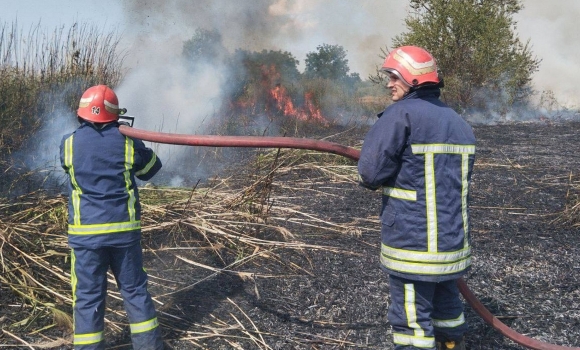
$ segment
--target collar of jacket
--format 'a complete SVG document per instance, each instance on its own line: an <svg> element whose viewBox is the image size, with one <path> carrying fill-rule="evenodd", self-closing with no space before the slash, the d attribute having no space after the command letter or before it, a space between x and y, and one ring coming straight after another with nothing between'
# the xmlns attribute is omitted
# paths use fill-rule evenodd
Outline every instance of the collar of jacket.
<svg viewBox="0 0 580 350"><path fill-rule="evenodd" d="M439 98L441 93L439 85L432 85L430 86L425 86L417 88L411 88L410 92L401 99L402 100L418 98L426 98L428 97ZM378 119L383 115L384 111L383 111L376 115Z"/></svg>
<svg viewBox="0 0 580 350"><path fill-rule="evenodd" d="M89 121L83 120L82 119L81 126L87 126L92 128L98 131L100 131L111 125L114 125L118 127L119 124L115 121L106 123L94 123Z"/></svg>
<svg viewBox="0 0 580 350"><path fill-rule="evenodd" d="M411 87L411 88L408 94L403 97L402 100L414 98L423 98L432 97L439 98L441 93L440 88L438 85L429 85L431 86L416 87L418 88Z"/></svg>

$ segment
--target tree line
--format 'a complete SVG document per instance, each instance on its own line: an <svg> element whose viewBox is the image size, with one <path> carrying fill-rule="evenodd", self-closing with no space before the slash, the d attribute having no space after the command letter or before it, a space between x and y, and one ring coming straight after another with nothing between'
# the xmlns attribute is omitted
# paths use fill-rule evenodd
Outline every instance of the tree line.
<svg viewBox="0 0 580 350"><path fill-rule="evenodd" d="M391 43L382 48L377 48L377 55L384 58L391 48L403 45L417 45L425 48L435 55L445 83L443 99L465 116L474 111L491 111L501 115L515 106L526 106L534 92L530 81L542 61L534 56L529 41L522 42L515 33L516 24L514 17L523 7L520 0L410 0L410 13L405 20L406 30L393 38ZM26 35L5 23L0 29L0 133L0 146L8 154L20 148L28 136L33 134L47 115L55 111L55 104L46 96L57 96L68 103L71 112L75 111L78 97L86 87L97 83L115 86L121 82L124 76L123 53L118 47L119 37L114 33L101 33L97 29L75 24L68 32L61 29L52 36L45 36L35 27ZM379 89L385 79L379 72L363 78L350 70L346 50L340 45L323 43L306 55L304 73L298 70L299 61L289 52L268 50L254 52L240 48L230 52L224 47L220 33L214 30L199 28L191 38L183 42L183 57L193 70L200 62L219 62L231 72L232 79L227 96L231 102L248 100L258 92L264 82L265 67L273 68L277 77L271 78L270 83L282 83L297 104L303 103L305 92L311 92L313 101L322 110L354 115L376 111L385 105L360 105L363 96L387 94ZM53 38L54 42L39 40L48 37ZM25 42L32 47L22 48Z"/></svg>

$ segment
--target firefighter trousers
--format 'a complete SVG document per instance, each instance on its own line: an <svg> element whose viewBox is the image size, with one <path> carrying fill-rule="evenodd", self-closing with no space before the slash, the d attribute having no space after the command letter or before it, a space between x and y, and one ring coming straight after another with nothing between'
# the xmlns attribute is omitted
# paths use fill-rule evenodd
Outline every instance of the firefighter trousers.
<svg viewBox="0 0 580 350"><path fill-rule="evenodd" d="M142 253L140 241L130 246L121 248L105 247L96 249L74 248L71 252L71 280L73 296L74 342L75 350L88 350L105 349L104 328L105 302L107 291L107 270L111 268L124 303L124 307L129 320L133 349L150 350L156 350L163 349L163 343L154 306L150 295L147 289L147 275L143 268Z"/></svg>
<svg viewBox="0 0 580 350"><path fill-rule="evenodd" d="M457 341L461 340L468 327L464 317L463 305L457 285L457 280L451 280L439 282L429 282L409 280L390 274L390 283L391 303L388 314L388 319L392 327L395 350L436 349L436 341Z"/></svg>

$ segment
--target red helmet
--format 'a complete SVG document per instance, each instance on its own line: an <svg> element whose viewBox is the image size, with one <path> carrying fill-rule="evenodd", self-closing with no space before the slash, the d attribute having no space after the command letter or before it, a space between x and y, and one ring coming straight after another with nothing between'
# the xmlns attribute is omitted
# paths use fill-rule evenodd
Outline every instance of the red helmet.
<svg viewBox="0 0 580 350"><path fill-rule="evenodd" d="M83 94L80 100L77 112L78 116L88 121L99 123L105 123L118 120L120 110L118 104L118 98L112 89L105 85L99 85L88 88Z"/></svg>
<svg viewBox="0 0 580 350"><path fill-rule="evenodd" d="M390 52L386 58L382 67L382 70L395 74L405 82L408 86L416 86L427 83L440 83L435 60L429 52L422 48L415 46L402 46Z"/></svg>

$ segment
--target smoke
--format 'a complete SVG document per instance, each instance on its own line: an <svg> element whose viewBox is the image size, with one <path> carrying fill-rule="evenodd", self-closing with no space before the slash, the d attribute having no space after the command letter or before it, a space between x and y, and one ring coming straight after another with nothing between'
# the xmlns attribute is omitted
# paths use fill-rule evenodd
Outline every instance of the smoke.
<svg viewBox="0 0 580 350"><path fill-rule="evenodd" d="M266 49L290 51L301 61L305 58L305 54L315 50L317 46L324 43L342 45L348 52L352 70L359 73L364 77L373 72L376 65L380 64L379 49L389 43L391 38L402 31L407 5L402 1L391 0L385 1L367 0L352 2L334 0L261 0L245 1L211 0L194 1L186 0L148 0L144 1L124 0L123 5L126 16L127 34L134 37L144 38L159 37L172 33L178 35L183 39L190 39L196 28L214 29L221 33L226 47L230 49L242 48L248 50L259 50Z"/></svg>
<svg viewBox="0 0 580 350"><path fill-rule="evenodd" d="M559 102L566 107L573 108L579 106L580 87L578 83L580 79L580 70L577 63L580 56L580 46L578 42L578 19L580 15L580 1L566 1L556 6L552 3L540 0L524 1L524 9L514 18L519 22L517 31L523 43L529 39L532 46L532 50L542 61L539 71L534 75L533 82L536 90L543 91L552 90Z"/></svg>
<svg viewBox="0 0 580 350"><path fill-rule="evenodd" d="M197 29L213 30L221 34L223 45L231 52L239 48L250 51L279 50L291 52L299 61L302 68L307 53L315 51L322 44L340 45L345 48L351 71L359 73L363 79L375 72L376 67L381 64L380 49L391 44L393 37L406 30L404 20L408 13L408 2L392 0L381 1L369 0L350 2L335 0L265 0L243 1L217 0L124 0L121 5L125 16L123 37L128 54L126 62L131 71L118 89L122 105L137 117L136 127L152 130L185 133L203 133L203 123L215 116L230 81L229 74L219 59L191 71L182 60L183 43L192 38ZM560 77L569 76L574 51L580 50L577 45L565 45L573 39L565 34L573 35L574 23L580 4L573 5L569 12L540 1L526 1L524 9L516 19L519 23L517 30L522 41L531 40L533 51L544 61L534 80L537 90L554 90L556 99L574 102L578 91L574 78L564 82ZM183 164L197 164L196 168L186 167L188 175L182 173L172 178L171 184L181 183L176 179L207 176L206 168L191 156L192 148L162 145L152 145L164 161L166 169L183 168ZM500 115L486 115L484 122L536 119L538 115L535 111L516 109Z"/></svg>
<svg viewBox="0 0 580 350"><path fill-rule="evenodd" d="M219 59L193 68L182 62L183 43L192 38L197 29L215 30L221 34L224 46L231 52L238 48L250 51L279 50L291 52L299 61L302 69L307 53L316 51L318 46L324 44L339 45L345 48L351 72L359 73L363 79L374 73L377 66L381 64L380 49L391 45L393 37L405 31L404 20L409 10L407 1L381 0L342 1L338 0L264 0L242 1L220 0L123 0L113 6L120 6L123 18L121 38L126 58L127 76L116 90L121 106L128 109L128 114L135 116L135 127L158 131L185 133L200 133L204 131L204 125L215 116L230 82L230 73ZM561 7L539 0L523 1L525 7L515 18L518 23L516 31L523 43L529 39L534 54L542 60L539 72L535 74L533 82L537 91L553 91L553 97L565 107L577 107L580 90L577 83L580 72L575 65L580 49L576 42L577 19L580 12L580 2L566 2ZM170 184L179 185L188 179L193 182L207 175L196 149L185 147L151 144L164 162L164 169L182 169L180 174L172 174ZM502 116L506 120L536 119L537 114L517 110ZM500 117L486 116L484 122ZM51 148L51 152L58 152L57 148Z"/></svg>
<svg viewBox="0 0 580 350"><path fill-rule="evenodd" d="M42 126L26 145L20 150L11 155L11 167L5 170L4 177L10 180L10 188L2 188L3 194L9 193L12 197L36 191L40 185L47 190L57 192L62 189L66 179L66 175L60 164L59 146L64 134L74 131L78 126L77 118L64 106L52 106L49 101L63 101L72 85L63 88L49 96L43 96L39 100L44 102L48 108L40 108L49 111L42 118Z"/></svg>
<svg viewBox="0 0 580 350"><path fill-rule="evenodd" d="M324 44L339 44L347 50L351 71L360 73L364 77L373 72L380 59L378 55L390 36L397 34L404 15L406 6L397 1L378 2L374 1L349 2L314 0L260 0L248 1L206 0L202 1L178 0L124 0L122 4L124 19L123 45L127 53L125 63L130 70L120 86L116 88L121 106L128 109L128 114L136 116L135 127L150 130L193 134L203 132L204 123L214 117L228 88L229 73L219 59L191 69L182 59L183 43L192 38L198 28L220 32L223 45L231 52L237 49L252 51L279 50L291 52L302 64L308 52L316 51L317 46ZM207 167L197 160L201 157L191 153L200 151L186 147L163 145L151 145L163 160L165 169L184 169L184 164L192 165L178 174L172 174L169 182L173 184L183 184L182 179L189 178L193 180L207 175ZM381 13L394 19L390 21L375 13Z"/></svg>

